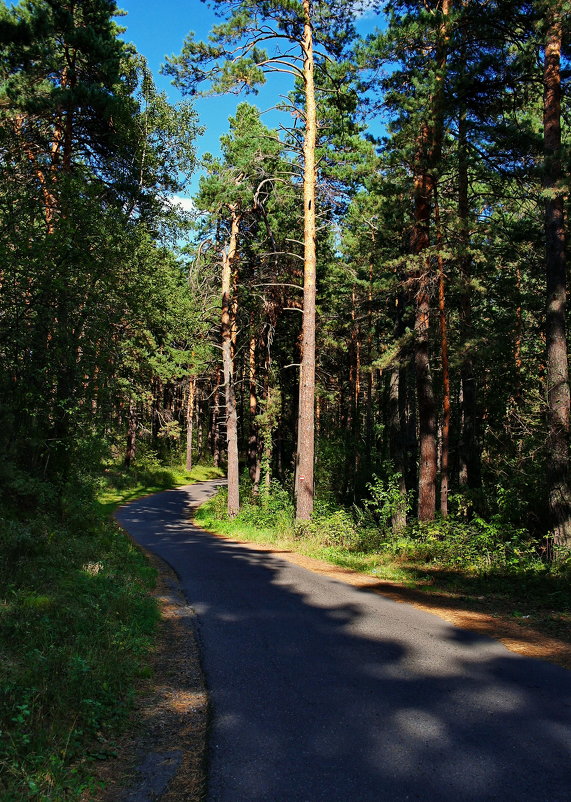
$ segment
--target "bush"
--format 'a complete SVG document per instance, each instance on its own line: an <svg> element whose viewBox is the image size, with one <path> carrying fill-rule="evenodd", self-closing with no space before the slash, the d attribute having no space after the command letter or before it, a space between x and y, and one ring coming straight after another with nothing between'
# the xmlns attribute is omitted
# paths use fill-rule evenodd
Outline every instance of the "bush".
<svg viewBox="0 0 571 802"><path fill-rule="evenodd" d="M332 508L329 504L325 505L317 504L315 512L310 522L296 525L295 534L297 538L311 536L322 545L350 551L357 550L360 542L360 534L352 514L348 510L341 508Z"/></svg>
<svg viewBox="0 0 571 802"><path fill-rule="evenodd" d="M448 518L425 522L414 521L403 533L393 535L388 534L382 547L394 554L401 554L417 560L483 573L494 571L506 572L527 569L544 570L533 541L525 530L513 528L496 521L488 522L476 516L468 522Z"/></svg>
<svg viewBox="0 0 571 802"><path fill-rule="evenodd" d="M391 463L384 463L385 477L381 478L375 474L366 486L371 497L364 502L366 508L371 512L379 528L383 531L390 527L394 516L399 512L405 519L410 509L410 497L402 494L400 486L401 474L395 472Z"/></svg>
<svg viewBox="0 0 571 802"><path fill-rule="evenodd" d="M283 534L292 528L295 514L294 507L289 493L277 480L272 480L270 488L261 487L258 497L251 497L242 504L237 520L262 528L275 528L277 533Z"/></svg>

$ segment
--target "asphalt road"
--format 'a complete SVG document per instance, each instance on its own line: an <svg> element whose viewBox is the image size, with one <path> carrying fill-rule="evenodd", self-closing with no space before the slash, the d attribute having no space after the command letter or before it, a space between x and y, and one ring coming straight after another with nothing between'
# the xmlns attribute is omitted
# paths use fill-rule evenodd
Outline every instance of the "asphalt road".
<svg viewBox="0 0 571 802"><path fill-rule="evenodd" d="M142 499L120 509L116 517L138 542L168 562L178 572L188 601L197 613L204 668L213 711L209 747L209 802L362 802L413 800L533 800L569 802L571 798L571 671L510 653L498 642L455 627L433 615L302 569L273 553L256 552L234 542L215 538L189 524L188 507L205 500L219 482L207 482Z"/></svg>

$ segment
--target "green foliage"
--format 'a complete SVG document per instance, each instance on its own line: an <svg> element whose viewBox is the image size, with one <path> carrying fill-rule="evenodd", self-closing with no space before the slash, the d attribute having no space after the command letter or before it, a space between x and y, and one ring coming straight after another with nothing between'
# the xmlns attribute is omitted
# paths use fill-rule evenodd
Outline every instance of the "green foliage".
<svg viewBox="0 0 571 802"><path fill-rule="evenodd" d="M381 561L386 558L441 568L452 568L468 575L490 575L543 574L549 570L535 541L525 529L516 527L497 514L487 521L477 515L467 519L461 515L422 523L414 520L403 529L395 531L390 524L392 516L402 502L397 491L398 476L394 474L384 481L376 477L370 488L371 496L364 507L343 508L331 501L316 500L314 515L309 522L295 523L294 509L289 492L276 481L272 481L271 494L263 494L244 503L238 516L229 522L226 512L226 491L222 491L197 512L197 520L207 527L233 534L243 534L256 540L285 538L303 549L304 545L331 550L336 560L350 560L350 555L373 555ZM569 554L561 552L559 563L552 570L564 574L571 562Z"/></svg>
<svg viewBox="0 0 571 802"><path fill-rule="evenodd" d="M149 593L155 583L155 572L141 552L108 517L117 504L151 492L221 475L218 469L198 465L189 475L178 465L166 467L151 449L142 449L136 466L130 471L109 462L107 445L92 438L78 441L75 452L80 466L59 492L45 481L41 484L10 466L4 468L9 481L0 510L0 654L0 795L1 799L78 800L92 788L90 777L91 762L115 755L115 738L127 722L137 679L149 675L149 654L158 617L157 605ZM103 474L97 471L102 458L108 464Z"/></svg>
<svg viewBox="0 0 571 802"><path fill-rule="evenodd" d="M390 527L394 516L398 514L402 515L405 519L411 508L409 493L403 496L400 485L401 475L395 472L390 463L385 463L386 479L374 475L371 482L366 485L370 497L364 501L364 505L372 514L380 530L385 531Z"/></svg>
<svg viewBox="0 0 571 802"><path fill-rule="evenodd" d="M448 518L425 522L414 521L401 533L390 534L384 539L383 548L395 555L400 555L415 561L449 567L476 574L546 571L545 565L540 558L535 544L526 530L514 528L496 521L490 522L476 516L469 523Z"/></svg>
<svg viewBox="0 0 571 802"><path fill-rule="evenodd" d="M353 516L350 511L340 508L336 508L329 503L323 504L318 502L315 507L314 514L309 522L298 523L295 528L294 534L297 539L309 538L318 542L325 547L331 547L349 552L361 550L361 534Z"/></svg>
<svg viewBox="0 0 571 802"><path fill-rule="evenodd" d="M239 514L234 520L238 523L262 529L272 529L279 533L284 533L292 530L294 518L294 509L290 493L279 484L276 480L272 480L270 490L263 486L257 497L248 496L243 493L242 497L247 499L241 506ZM216 519L227 519L226 505L228 492L224 489L219 492L209 507L209 515Z"/></svg>

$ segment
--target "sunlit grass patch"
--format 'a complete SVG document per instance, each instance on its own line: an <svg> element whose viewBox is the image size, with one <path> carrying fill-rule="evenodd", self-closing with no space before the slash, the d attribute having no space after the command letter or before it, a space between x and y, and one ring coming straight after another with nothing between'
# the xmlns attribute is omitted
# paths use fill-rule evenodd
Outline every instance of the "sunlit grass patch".
<svg viewBox="0 0 571 802"><path fill-rule="evenodd" d="M185 471L183 467L159 467L151 470L131 471L115 466L108 467L105 472L105 486L99 494L97 501L102 514L109 514L119 505L147 495L176 487L217 478L223 476L223 470L209 466L197 465L189 472Z"/></svg>

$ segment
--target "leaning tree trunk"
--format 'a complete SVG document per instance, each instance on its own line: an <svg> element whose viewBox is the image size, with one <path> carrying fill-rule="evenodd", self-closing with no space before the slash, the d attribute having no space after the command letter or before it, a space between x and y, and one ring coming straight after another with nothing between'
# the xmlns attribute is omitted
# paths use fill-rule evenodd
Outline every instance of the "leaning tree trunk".
<svg viewBox="0 0 571 802"><path fill-rule="evenodd" d="M297 452L296 467L296 520L309 520L313 511L314 497L314 436L315 360L316 317L316 230L315 199L316 169L315 154L317 135L317 117L315 97L314 74L313 35L311 20L311 0L303 0L304 22L303 53L304 64L303 69L306 102L305 113L303 198L304 204L304 293L302 339L302 353L300 373Z"/></svg>
<svg viewBox="0 0 571 802"><path fill-rule="evenodd" d="M230 311L236 308L232 298L232 278L234 263L237 257L237 247L240 218L236 207L231 207L232 214L230 240L228 246L224 251L222 265L222 346L225 398L226 436L227 440L228 514L231 518L236 516L239 511L239 477L238 434L236 400L234 386L233 343L233 336L234 325Z"/></svg>
<svg viewBox="0 0 571 802"><path fill-rule="evenodd" d="M560 185L562 177L561 158L561 81L560 68L562 37L562 2L554 2L549 9L544 61L544 174L545 212L544 221L546 244L547 309L546 322L547 362L547 388L549 433L548 470L550 526L555 546L571 545L571 494L569 484L569 445L570 399L565 321L566 295L565 225L563 190Z"/></svg>

